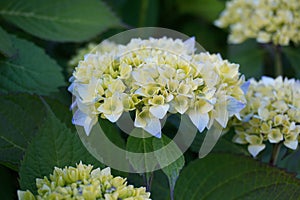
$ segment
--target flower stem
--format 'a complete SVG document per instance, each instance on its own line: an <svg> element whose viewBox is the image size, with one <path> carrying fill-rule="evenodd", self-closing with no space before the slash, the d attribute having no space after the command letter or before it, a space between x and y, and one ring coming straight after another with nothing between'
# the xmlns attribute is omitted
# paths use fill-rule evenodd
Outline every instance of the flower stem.
<svg viewBox="0 0 300 200"><path fill-rule="evenodd" d="M140 13L139 24L140 27L145 26L146 17L147 13L148 5L149 5L149 1L147 0L142 0L141 3Z"/></svg>
<svg viewBox="0 0 300 200"><path fill-rule="evenodd" d="M275 166L277 162L278 156L280 151L281 143L276 143L273 147L271 158L269 163L271 164L269 165Z"/></svg>
<svg viewBox="0 0 300 200"><path fill-rule="evenodd" d="M144 173L144 179L146 187L146 191L149 192L151 191L151 187L153 178L153 172L149 173Z"/></svg>
<svg viewBox="0 0 300 200"><path fill-rule="evenodd" d="M275 75L276 77L282 75L283 75L282 59L281 47L279 46L274 45L274 54L275 70Z"/></svg>

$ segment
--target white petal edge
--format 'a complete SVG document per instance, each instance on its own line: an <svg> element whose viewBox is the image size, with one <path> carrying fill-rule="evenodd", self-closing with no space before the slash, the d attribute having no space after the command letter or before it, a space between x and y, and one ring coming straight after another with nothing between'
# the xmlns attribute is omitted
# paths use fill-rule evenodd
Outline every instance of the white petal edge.
<svg viewBox="0 0 300 200"><path fill-rule="evenodd" d="M192 109L187 112L189 113L187 113L193 123L197 128L200 131L198 132L202 132L205 128L207 125L209 121L209 117L208 113L206 113L202 114L198 112L194 109Z"/></svg>
<svg viewBox="0 0 300 200"><path fill-rule="evenodd" d="M74 125L83 126L86 134L88 137L92 128L96 123L98 119L96 115L92 117L89 116L79 110L78 110L74 113L73 117L72 122Z"/></svg>
<svg viewBox="0 0 300 200"><path fill-rule="evenodd" d="M195 37L192 37L184 41L184 46L188 51L186 52L191 53L193 53L195 50Z"/></svg>
<svg viewBox="0 0 300 200"><path fill-rule="evenodd" d="M297 149L298 145L298 141L296 140L294 141L284 141L284 145L289 148L295 150Z"/></svg>
<svg viewBox="0 0 300 200"><path fill-rule="evenodd" d="M265 148L265 144L262 144L258 145L250 145L248 146L248 150L253 157L255 157Z"/></svg>
<svg viewBox="0 0 300 200"><path fill-rule="evenodd" d="M122 113L121 111L120 113L108 114L103 113L103 114L109 121L114 123L115 122L121 117Z"/></svg>
<svg viewBox="0 0 300 200"><path fill-rule="evenodd" d="M159 119L162 119L166 114L169 109L170 106L167 104L163 105L151 106L149 110L151 114L155 117Z"/></svg>

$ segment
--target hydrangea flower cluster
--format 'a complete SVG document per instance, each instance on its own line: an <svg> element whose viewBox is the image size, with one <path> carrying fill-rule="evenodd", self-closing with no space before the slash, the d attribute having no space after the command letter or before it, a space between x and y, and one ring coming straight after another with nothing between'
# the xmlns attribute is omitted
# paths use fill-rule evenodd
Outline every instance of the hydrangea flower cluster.
<svg viewBox="0 0 300 200"><path fill-rule="evenodd" d="M239 113L245 106L245 91L244 77L239 74L239 65L223 60L219 54L195 53L195 39L191 38L185 41L163 37L158 39L153 38L145 39L133 39L126 45L119 45L111 51L103 52L96 52L85 55L84 60L80 61L71 78L72 83L69 90L76 98L72 106L79 108L74 112L73 123L77 125L83 126L87 135L100 116L112 122L116 122L124 112L135 111L135 118L134 125L143 129L157 137L161 137L161 125L160 120L164 118L168 112L173 113L187 114L200 132L212 126L213 122L217 121L222 127L226 127L229 117Z"/></svg>
<svg viewBox="0 0 300 200"><path fill-rule="evenodd" d="M114 50L112 49L116 48L116 44L112 42L104 41L103 41L101 45L97 45L97 44L92 42L87 44L88 45L80 49L76 52L76 55L71 58L68 63L69 69L68 67L68 72L72 73L75 67L78 65L79 61L83 60L85 55L91 52L95 51L103 53L109 51Z"/></svg>
<svg viewBox="0 0 300 200"><path fill-rule="evenodd" d="M50 175L50 181L46 176L42 179L36 179L37 191L38 195L34 196L30 191L18 191L18 196L19 200L38 200L47 199L64 200L68 199L81 200L93 200L97 199L102 200L133 200L131 199L140 200L150 200L150 193L145 191L145 187L135 188L131 185L127 185L126 179L119 177L114 177L111 175L110 168L108 167L102 170L99 168L93 170L93 165L85 165L80 162L76 167L66 167L63 169L55 167L53 174Z"/></svg>
<svg viewBox="0 0 300 200"><path fill-rule="evenodd" d="M263 77L260 81L251 80L251 84L247 96L247 106L242 110L240 115L242 120L234 120L233 124L235 127L236 134L232 141L241 144L248 144L248 150L251 154L254 157L265 148L265 142L267 141L271 143L278 143L282 142L287 148L295 150L297 148L298 144L300 129L300 82L297 80L279 77L275 79L267 77Z"/></svg>
<svg viewBox="0 0 300 200"><path fill-rule="evenodd" d="M257 42L262 43L267 43L272 42L275 44L284 46L289 45L290 41L294 42L296 44L300 42L300 0L231 0L226 3L226 9L221 14L219 19L215 21L215 25L222 28L230 27L230 34L228 39L230 43L240 43L249 38L256 38Z"/></svg>

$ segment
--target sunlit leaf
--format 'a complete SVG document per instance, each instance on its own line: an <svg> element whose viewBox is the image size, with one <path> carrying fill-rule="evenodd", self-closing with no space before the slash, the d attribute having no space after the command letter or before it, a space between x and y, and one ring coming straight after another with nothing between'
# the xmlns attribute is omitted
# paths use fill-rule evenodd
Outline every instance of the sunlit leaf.
<svg viewBox="0 0 300 200"><path fill-rule="evenodd" d="M102 1L98 0L54 0L50 1L30 0L23 1L15 0L0 0L0 16L27 32L44 39L56 41L80 41L90 39L106 29L113 27L120 26L120 21Z"/></svg>

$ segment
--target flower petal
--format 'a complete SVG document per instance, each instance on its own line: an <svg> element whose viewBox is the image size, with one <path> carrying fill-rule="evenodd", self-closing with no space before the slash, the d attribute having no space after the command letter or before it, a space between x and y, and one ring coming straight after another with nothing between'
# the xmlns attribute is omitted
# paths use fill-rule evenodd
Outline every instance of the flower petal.
<svg viewBox="0 0 300 200"><path fill-rule="evenodd" d="M148 120L146 127L144 127L144 131L145 130L151 134L152 135L158 138L161 138L161 125L159 119L153 117L149 122Z"/></svg>
<svg viewBox="0 0 300 200"><path fill-rule="evenodd" d="M229 116L230 117L234 115L239 113L244 107L245 109L246 104L240 101L239 101L232 97L229 97L228 99L228 103L227 108Z"/></svg>
<svg viewBox="0 0 300 200"><path fill-rule="evenodd" d="M266 85L274 85L274 79L270 77L266 76L262 76L261 81L262 79L262 82Z"/></svg>
<svg viewBox="0 0 300 200"><path fill-rule="evenodd" d="M151 106L149 110L151 114L155 117L159 119L162 119L166 114L170 106L167 104L163 105L161 105Z"/></svg>
<svg viewBox="0 0 300 200"><path fill-rule="evenodd" d="M73 116L72 123L75 125L84 126L85 118L86 120L87 115L80 110L78 110L80 109L76 110Z"/></svg>
<svg viewBox="0 0 300 200"><path fill-rule="evenodd" d="M134 122L134 126L142 128L148 132L152 135L159 138L161 137L161 125L159 119L153 116L148 109L149 108L143 108L145 109L141 112L136 111L136 117Z"/></svg>
<svg viewBox="0 0 300 200"><path fill-rule="evenodd" d="M248 146L248 150L253 157L256 157L259 153L260 152L265 148L265 144L262 144L258 145L250 145Z"/></svg>
<svg viewBox="0 0 300 200"><path fill-rule="evenodd" d="M222 102L221 102L215 105L215 109L216 113L215 119L224 129L227 125L228 119L228 114L229 116L227 109L228 104L226 103L228 102L224 101Z"/></svg>
<svg viewBox="0 0 300 200"><path fill-rule="evenodd" d="M73 116L72 123L75 125L83 126L86 134L89 135L92 128L97 121L98 120L97 115L96 115L92 117L89 116L79 110L77 110L74 114Z"/></svg>
<svg viewBox="0 0 300 200"><path fill-rule="evenodd" d="M198 111L194 109L190 109L188 112L188 115L193 123L197 128L200 131L198 132L202 132L205 128L207 125L209 121L209 117L208 113L206 113L202 114L198 112Z"/></svg>
<svg viewBox="0 0 300 200"><path fill-rule="evenodd" d="M103 114L109 121L114 123L115 122L121 117L122 113L121 111L120 113L116 113L108 114L103 113Z"/></svg>
<svg viewBox="0 0 300 200"><path fill-rule="evenodd" d="M297 149L298 145L298 140L295 140L291 141L284 141L284 145L289 148L295 150Z"/></svg>
<svg viewBox="0 0 300 200"><path fill-rule="evenodd" d="M245 95L247 93L251 82L249 80L245 82L244 82L240 88L241 88Z"/></svg>
<svg viewBox="0 0 300 200"><path fill-rule="evenodd" d="M191 54L192 53L195 51L195 37L192 37L190 38L185 41L184 40L184 44L185 48L189 51L187 53Z"/></svg>

